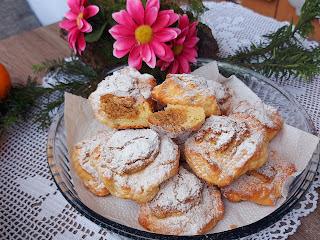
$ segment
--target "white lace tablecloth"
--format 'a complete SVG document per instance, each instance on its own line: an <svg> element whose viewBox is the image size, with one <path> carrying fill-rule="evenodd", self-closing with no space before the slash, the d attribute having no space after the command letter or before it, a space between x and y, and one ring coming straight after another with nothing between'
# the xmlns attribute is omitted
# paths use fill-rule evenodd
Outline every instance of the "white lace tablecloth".
<svg viewBox="0 0 320 240"><path fill-rule="evenodd" d="M46 154L47 132L39 130L37 126L30 122L26 122L14 127L0 137L0 239L64 239L120 239L121 237L105 230L80 215L61 195L51 177L47 163ZM230 3L207 3L209 10L202 16L202 21L206 23L211 27L220 47L221 55L232 54L238 47L247 45L252 41L259 42L262 35L275 30L284 24L269 18L261 16L238 5ZM318 195L315 189L320 186L319 173L317 178L303 200L289 213L280 221L268 228L254 235L248 237L247 239L284 239L295 232L300 224L300 219L315 210L317 203ZM319 78L309 83L293 79L278 83L295 96L298 101L303 105L312 119L319 134L320 126L320 83Z"/></svg>

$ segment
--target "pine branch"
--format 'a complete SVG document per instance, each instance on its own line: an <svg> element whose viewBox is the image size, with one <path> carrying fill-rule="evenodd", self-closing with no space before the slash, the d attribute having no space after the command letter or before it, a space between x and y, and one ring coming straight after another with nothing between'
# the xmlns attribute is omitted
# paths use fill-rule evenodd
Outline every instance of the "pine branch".
<svg viewBox="0 0 320 240"><path fill-rule="evenodd" d="M232 56L227 57L224 61L230 62L235 64L253 69L269 77L273 75L278 78L288 78L292 76L295 77L308 80L319 74L320 74L320 47L311 47L306 50L301 41L301 37L306 36L313 31L312 19L320 16L320 0L307 0L303 6L300 19L296 26L292 24L279 28L276 32L263 36L265 40L257 44L252 44L248 47L244 47L240 49Z"/></svg>

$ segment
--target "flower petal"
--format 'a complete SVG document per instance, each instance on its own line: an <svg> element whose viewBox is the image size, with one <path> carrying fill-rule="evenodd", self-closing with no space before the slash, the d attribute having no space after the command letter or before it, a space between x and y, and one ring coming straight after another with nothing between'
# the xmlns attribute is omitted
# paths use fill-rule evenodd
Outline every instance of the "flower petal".
<svg viewBox="0 0 320 240"><path fill-rule="evenodd" d="M89 18L95 16L99 11L99 7L94 5L91 5L87 7L84 10L83 15L84 13L84 18L88 19Z"/></svg>
<svg viewBox="0 0 320 240"><path fill-rule="evenodd" d="M145 24L150 25L151 25L156 21L158 13L158 9L155 7L151 7L153 8L147 8L145 12Z"/></svg>
<svg viewBox="0 0 320 240"><path fill-rule="evenodd" d="M167 42L172 40L176 38L178 35L177 31L172 28L164 28L154 33L154 38L161 42Z"/></svg>
<svg viewBox="0 0 320 240"><path fill-rule="evenodd" d="M168 24L170 20L170 16L166 14L161 14L163 15L158 14L158 16L156 20L152 26L153 31L156 32L162 28L168 26Z"/></svg>
<svg viewBox="0 0 320 240"><path fill-rule="evenodd" d="M78 52L80 55L81 55L84 50L85 50L86 46L85 38L83 33L80 33L77 40Z"/></svg>
<svg viewBox="0 0 320 240"><path fill-rule="evenodd" d="M194 37L185 41L184 46L189 47L187 48L192 48L196 46L199 41L199 38L198 37Z"/></svg>
<svg viewBox="0 0 320 240"><path fill-rule="evenodd" d="M129 66L135 67L137 70L141 69L142 65L142 58L140 54L140 46L134 46L136 47L132 48L129 54L128 62Z"/></svg>
<svg viewBox="0 0 320 240"><path fill-rule="evenodd" d="M165 52L164 56L159 56L160 59L168 62L172 62L174 59L174 55L172 49L166 44L162 44L163 48L164 46Z"/></svg>
<svg viewBox="0 0 320 240"><path fill-rule="evenodd" d="M184 58L183 57L179 57L180 69L179 68L180 72L182 70L181 74L182 73L190 73L191 71L189 62Z"/></svg>
<svg viewBox="0 0 320 240"><path fill-rule="evenodd" d="M81 32L85 32L87 33L92 32L92 27L86 20L82 19L80 22L82 23L82 27L81 30L80 28Z"/></svg>
<svg viewBox="0 0 320 240"><path fill-rule="evenodd" d="M134 36L134 32L131 28L125 27L127 26L116 24L118 25L113 26L109 31L109 32L113 37L113 38L117 39L123 37L121 38L130 37Z"/></svg>
<svg viewBox="0 0 320 240"><path fill-rule="evenodd" d="M151 55L151 50L149 44L143 44L145 45L141 45L141 53L140 53L142 57L142 60L146 62L149 62L150 61L152 56Z"/></svg>
<svg viewBox="0 0 320 240"><path fill-rule="evenodd" d="M176 60L175 60L172 65L172 67L170 71L170 73L176 74L177 73L178 73L179 66L179 62Z"/></svg>
<svg viewBox="0 0 320 240"><path fill-rule="evenodd" d="M77 40L77 39L79 36L81 32L76 28L72 29L68 34L68 41L70 48L72 48L73 49L76 54L77 52L76 44Z"/></svg>
<svg viewBox="0 0 320 240"><path fill-rule="evenodd" d="M80 0L67 0L67 3L70 9L73 13L78 14L80 12L80 8L81 4Z"/></svg>
<svg viewBox="0 0 320 240"><path fill-rule="evenodd" d="M181 16L179 20L179 28L181 29L185 29L183 28L189 27L189 19L187 15L185 14Z"/></svg>
<svg viewBox="0 0 320 240"><path fill-rule="evenodd" d="M128 54L130 50L130 49L123 50L119 50L115 48L114 47L113 54L116 58L121 58Z"/></svg>
<svg viewBox="0 0 320 240"><path fill-rule="evenodd" d="M159 10L160 8L160 1L158 0L148 0L146 4L146 9L155 7L156 8Z"/></svg>
<svg viewBox="0 0 320 240"><path fill-rule="evenodd" d="M65 14L65 18L67 18L69 20L76 20L77 16L76 14L70 11L69 11Z"/></svg>
<svg viewBox="0 0 320 240"><path fill-rule="evenodd" d="M160 57L164 57L166 52L164 46L163 46L164 44L157 41L152 41L151 43L151 47L153 50L156 56Z"/></svg>
<svg viewBox="0 0 320 240"><path fill-rule="evenodd" d="M127 10L130 15L135 22L136 23L139 25L145 24L144 23L144 17L145 11L143 6L141 0L127 0L127 5L126 3Z"/></svg>
<svg viewBox="0 0 320 240"><path fill-rule="evenodd" d="M113 45L114 48L121 51L124 50L130 49L136 44L136 40L133 38L118 38L116 42Z"/></svg>
<svg viewBox="0 0 320 240"><path fill-rule="evenodd" d="M76 23L75 21L71 21L66 19L64 20L59 23L59 27L68 31L70 31L72 29L77 27Z"/></svg>
<svg viewBox="0 0 320 240"><path fill-rule="evenodd" d="M153 50L149 48L150 50L150 59L149 61L145 61L147 65L151 68L155 68L156 64L156 58L155 54Z"/></svg>
<svg viewBox="0 0 320 240"><path fill-rule="evenodd" d="M134 30L137 26L134 21L133 21L131 16L129 15L127 11L123 10L121 10L121 11L113 13L112 16L115 21L120 24L131 28Z"/></svg>

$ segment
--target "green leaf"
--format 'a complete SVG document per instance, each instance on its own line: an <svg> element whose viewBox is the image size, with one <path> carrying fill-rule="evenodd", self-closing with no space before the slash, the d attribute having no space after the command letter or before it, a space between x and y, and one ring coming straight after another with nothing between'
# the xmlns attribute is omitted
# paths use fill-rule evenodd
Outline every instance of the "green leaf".
<svg viewBox="0 0 320 240"><path fill-rule="evenodd" d="M90 43L97 42L101 37L107 25L107 22L106 22L99 28L101 29L98 29L89 34L87 34L85 38L86 40L86 42Z"/></svg>

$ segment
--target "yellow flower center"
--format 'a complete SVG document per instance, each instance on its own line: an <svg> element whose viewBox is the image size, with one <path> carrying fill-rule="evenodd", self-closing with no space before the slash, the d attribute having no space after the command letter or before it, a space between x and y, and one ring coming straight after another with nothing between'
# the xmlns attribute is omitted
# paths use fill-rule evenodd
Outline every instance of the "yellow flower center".
<svg viewBox="0 0 320 240"><path fill-rule="evenodd" d="M143 44L149 43L152 39L153 33L152 28L148 25L142 25L137 28L136 27L135 34L135 39L136 39L138 43Z"/></svg>
<svg viewBox="0 0 320 240"><path fill-rule="evenodd" d="M83 12L80 12L79 15L78 15L76 20L78 28L80 28L81 24L80 26L81 23L81 19L82 21L84 14L83 16Z"/></svg>
<svg viewBox="0 0 320 240"><path fill-rule="evenodd" d="M181 53L183 50L183 45L176 45L174 46L173 47L173 51L175 55L177 55L181 54Z"/></svg>

